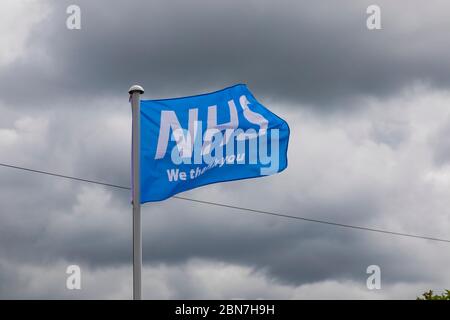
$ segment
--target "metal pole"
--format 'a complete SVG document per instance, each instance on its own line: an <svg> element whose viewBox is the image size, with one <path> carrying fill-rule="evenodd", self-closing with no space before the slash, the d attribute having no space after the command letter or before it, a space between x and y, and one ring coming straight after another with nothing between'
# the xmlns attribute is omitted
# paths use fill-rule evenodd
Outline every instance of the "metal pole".
<svg viewBox="0 0 450 320"><path fill-rule="evenodd" d="M142 262L142 237L141 222L140 199L140 94L144 94L144 89L138 85L134 85L129 89L129 93L131 96L132 118L132 194L133 216L133 300L142 300L141 276Z"/></svg>

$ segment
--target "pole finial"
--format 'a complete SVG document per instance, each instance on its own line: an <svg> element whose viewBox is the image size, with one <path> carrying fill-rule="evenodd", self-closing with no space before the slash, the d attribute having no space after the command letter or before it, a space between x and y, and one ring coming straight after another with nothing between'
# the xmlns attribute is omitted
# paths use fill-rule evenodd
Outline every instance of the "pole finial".
<svg viewBox="0 0 450 320"><path fill-rule="evenodd" d="M131 86L128 92L130 93L128 94L132 94L134 92L140 92L138 93L143 94L144 92L144 90L142 86L138 85L135 85Z"/></svg>

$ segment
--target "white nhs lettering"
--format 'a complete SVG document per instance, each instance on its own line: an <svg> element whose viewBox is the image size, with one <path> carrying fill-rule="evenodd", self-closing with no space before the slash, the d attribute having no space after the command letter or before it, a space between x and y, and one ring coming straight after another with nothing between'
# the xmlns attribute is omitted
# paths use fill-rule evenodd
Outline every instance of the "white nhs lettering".
<svg viewBox="0 0 450 320"><path fill-rule="evenodd" d="M190 171L188 176L179 174L178 169L168 170L168 181L186 180L188 178L193 179L215 167L221 167L226 164L246 164L247 159L249 164L261 164L260 170L262 175L269 175L277 172L279 168L279 129L270 129L270 151L269 146L268 121L264 116L250 109L247 97L243 95L239 97L239 102L243 116L249 123L259 126L258 131L253 128L243 129L239 127L238 110L233 100L228 100L228 106L230 118L229 122L217 124L217 105L209 106L207 112L207 124L205 132L202 137L203 130L202 122L198 120L198 108L193 108L188 110L188 129L183 129L174 111L165 110L161 111L161 119L157 146L154 160L163 159L168 153L169 138L177 143L170 152L172 163L176 165L185 164L205 164L209 165L199 169ZM248 148L245 147L248 140Z"/></svg>
<svg viewBox="0 0 450 320"><path fill-rule="evenodd" d="M189 110L187 131L182 128L175 112L171 110L167 111L163 110L161 113L160 127L156 152L155 159L161 159L166 155L171 129L173 134L173 138L176 143L181 158L190 158L192 155L195 137L202 130L200 121L198 121L198 108L190 109ZM202 148L202 154L208 154L211 150L211 142L218 133L225 129L225 139L222 140L220 146L227 144L229 140L233 135L235 129L239 128L239 120L236 106L233 100L229 100L228 103L230 118L230 122L219 124L217 122L217 105L208 106L207 129L204 136L205 143ZM268 122L262 115L253 111L248 108L249 102L246 96L242 95L239 100L245 118L251 123L260 126L259 135L265 135L267 130ZM241 140L256 138L258 135L254 129L253 133L239 134L236 139Z"/></svg>

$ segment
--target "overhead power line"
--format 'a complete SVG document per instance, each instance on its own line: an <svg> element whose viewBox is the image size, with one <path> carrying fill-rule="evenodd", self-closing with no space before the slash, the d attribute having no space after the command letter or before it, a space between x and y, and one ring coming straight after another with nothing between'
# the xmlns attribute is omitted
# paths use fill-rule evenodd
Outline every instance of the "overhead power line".
<svg viewBox="0 0 450 320"><path fill-rule="evenodd" d="M111 187L123 189L127 190L131 190L131 188L129 187L106 183L92 180L85 179L71 176L59 174L46 171L37 170L28 168L11 165L2 163L0 163L0 166L31 172L36 173L48 175L56 177L74 180L84 182Z"/></svg>
<svg viewBox="0 0 450 320"><path fill-rule="evenodd" d="M411 234L380 229L353 225L303 217L290 215L269 211L255 209L221 203L196 199L179 196L173 196L175 199L197 203L244 211L256 214L267 215L316 223L339 227L386 234L405 237L422 239L441 242L450 243L450 240L441 238ZM46 171L38 170L2 163L0 163L0 166L24 171L46 175L88 183L99 185L126 190L131 190L130 187L93 180L80 178L72 176L64 175Z"/></svg>

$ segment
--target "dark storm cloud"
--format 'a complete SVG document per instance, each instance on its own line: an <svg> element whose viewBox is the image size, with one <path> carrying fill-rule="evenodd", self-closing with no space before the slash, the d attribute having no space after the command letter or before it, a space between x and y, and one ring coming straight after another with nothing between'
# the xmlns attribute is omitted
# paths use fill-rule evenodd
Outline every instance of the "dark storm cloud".
<svg viewBox="0 0 450 320"><path fill-rule="evenodd" d="M326 111L362 96L386 97L417 81L424 81L433 89L447 87L449 79L447 4L441 1L433 7L420 1L411 2L408 9L391 1L381 1L383 30L370 32L365 27L367 1L307 1L259 1L215 3L204 1L76 1L82 10L82 31L70 31L65 28L65 8L74 1L53 1L51 15L34 27L24 56L0 68L0 161L123 185L129 185L130 135L130 112L126 91L131 83L143 84L148 98L182 95L217 89L236 82L244 82L279 115L286 116L292 128L288 171L274 177L216 185L191 191L187 196L319 219L441 236L446 222L446 199L423 183L420 170L429 170L428 163L422 163L424 148L414 134L426 124L419 121L412 126L405 115L421 115L413 106L415 99L401 106L401 116L380 117L364 103L360 113L316 113L288 107L309 104ZM143 206L144 254L145 265L177 268L194 258L228 263L266 271L269 277L281 282L296 285L332 279L352 279L364 285L366 267L371 264L381 265L385 282L440 280L447 261L440 254L445 248L438 244L338 229L332 227L236 212L173 199ZM58 285L66 262L78 263L96 270L129 267L131 259L131 217L129 192L92 186L0 168L0 297L12 297L14 287L24 287L28 281L17 267L58 266L46 277L58 279L47 283L48 288ZM446 140L448 126L443 125L431 144L437 165L449 161ZM181 277L176 282L183 297L189 298L193 291L188 280ZM378 103L382 113L393 107ZM46 293L36 292L36 297L46 297ZM436 120L442 115L430 111Z"/></svg>
<svg viewBox="0 0 450 320"><path fill-rule="evenodd" d="M229 1L225 2L189 1L77 1L82 11L82 30L70 31L65 28L65 8L74 1L52 2L53 10L49 17L35 28L27 56L2 70L0 94L3 100L29 104L31 100L103 94L123 95L131 83L139 82L145 86L148 97L162 97L187 94L220 88L236 82L244 82L265 98L296 102L310 103L327 109L348 102L353 98L367 95L384 96L416 81L422 81L446 88L450 82L449 39L446 35L449 25L447 16L438 13L449 6L443 1L438 1L439 10L430 10L430 4L416 1L404 8L402 4L390 1L379 1L382 11L382 30L370 31L366 28L366 9L370 1L313 2L309 1ZM36 58L38 51L51 58L44 64ZM24 87L29 88L27 94L15 95Z"/></svg>
<svg viewBox="0 0 450 320"><path fill-rule="evenodd" d="M384 282L423 281L436 279L440 274L431 272L427 260L418 258L402 247L403 240L353 231L335 229L331 227L253 215L213 207L197 205L173 199L168 201L143 206L144 260L146 266L158 265L181 266L192 258L198 258L241 265L268 272L268 276L282 283L297 285L331 279L350 279L364 284L366 266L374 263L382 265ZM0 259L14 265L52 264L61 259L88 266L94 270L99 270L130 265L131 258L131 223L128 191L116 191L19 172L2 169L1 192ZM304 138L291 140L290 170L274 177L211 186L193 191L194 197L283 213L368 226L378 226L389 217L385 210L392 200L387 195L404 199L404 192L414 192L413 186L405 186L401 178L391 177L385 182L375 181L368 171L359 172L352 166L360 161L348 151L361 152L357 147L346 148L346 142L320 129L308 130L307 125L313 123L312 119L302 122L300 132L295 125L292 132L294 138L299 131ZM29 142L25 139L2 149L12 159L29 158L21 154L30 152L29 166L125 185L129 185L129 127L120 125L121 121L129 124L129 110L119 103L110 105L108 112L97 103L87 104L90 113L80 112L73 106L67 110L62 109L48 116L49 122L46 131L36 125L35 131L16 132L36 139ZM438 253L443 247L429 243L404 242ZM8 281L22 287L22 274L4 269L14 280ZM373 175L383 175L383 168L376 167ZM379 148L368 152L369 158L377 155ZM325 141L329 144L318 149L314 147ZM294 117L289 117L291 123L298 123ZM334 166L328 166L332 154ZM0 292L5 298L13 295ZM28 149L33 145L43 149ZM350 172L346 165L351 163Z"/></svg>
<svg viewBox="0 0 450 320"><path fill-rule="evenodd" d="M173 199L167 202L143 205L144 257L146 265L158 264L181 265L193 258L199 258L238 264L265 271L277 280L295 285L335 278L363 280L365 268L374 260L389 267L384 279L393 281L427 279L433 275L421 272L422 265L406 254L399 253L395 246L386 251L386 246L373 246L371 241L378 242L384 240L378 236L276 218L250 215L243 212L198 205ZM128 191L104 189L47 177L3 169L2 182L2 221L0 241L4 258L21 264L51 261L57 258L84 264L96 268L128 265L131 260L131 223ZM310 158L312 154L303 143L314 138L303 126L301 131L306 139L292 141L291 150L292 162L288 173L253 181L245 181L212 186L194 191L197 198L244 205L253 208L271 209L262 203L260 195L274 200L279 206L272 209L278 212L368 226L377 226L384 218L383 205L386 192L366 182L370 177L354 182L348 177L337 186L341 189L349 188L350 192L331 198L321 197L335 188L330 178L323 187L313 171L315 190L311 196L297 197L312 188L306 175L300 171L321 168L322 164ZM49 136L42 135L47 143L45 149L34 151L33 167L114 183L129 186L129 110L119 102L109 105L108 111L97 103L89 104L90 113L80 112L74 106L68 110L61 110L52 115L48 127ZM395 266L411 261L416 267L404 270ZM330 140L330 146L323 151L328 155L335 153L331 147L334 143ZM12 156L17 157L23 150L19 145ZM27 194L26 198L13 198L17 194ZM292 190L288 183L298 180ZM331 262L332 268L324 265L324 260ZM60 162L59 167L47 162L51 159L53 163ZM123 127L117 119L128 125ZM335 171L342 170L339 164ZM296 136L297 128L291 133Z"/></svg>

